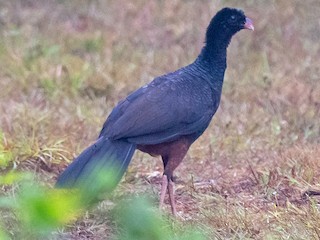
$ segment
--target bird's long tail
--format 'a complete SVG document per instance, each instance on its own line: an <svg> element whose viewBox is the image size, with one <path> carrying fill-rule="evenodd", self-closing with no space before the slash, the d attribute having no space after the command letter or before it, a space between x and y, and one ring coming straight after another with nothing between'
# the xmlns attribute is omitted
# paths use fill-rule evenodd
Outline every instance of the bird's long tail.
<svg viewBox="0 0 320 240"><path fill-rule="evenodd" d="M105 191L112 190L120 180L127 168L130 162L136 148L136 145L122 140L118 140L112 141L104 137L100 137L96 142L81 153L66 169L58 178L56 185L57 188L78 188L82 189L86 192L91 191L95 192L100 190ZM110 188L108 189L98 189L100 188ZM105 179L109 176L112 178Z"/></svg>

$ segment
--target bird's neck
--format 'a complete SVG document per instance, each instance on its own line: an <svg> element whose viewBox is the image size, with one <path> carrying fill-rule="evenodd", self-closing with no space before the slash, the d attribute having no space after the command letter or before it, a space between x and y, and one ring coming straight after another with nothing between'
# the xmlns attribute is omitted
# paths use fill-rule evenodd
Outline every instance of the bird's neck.
<svg viewBox="0 0 320 240"><path fill-rule="evenodd" d="M225 48L221 49L217 49L207 48L207 46L204 46L199 56L200 59L208 64L208 66L216 68L217 67L224 67L226 64L227 53L227 49Z"/></svg>
<svg viewBox="0 0 320 240"><path fill-rule="evenodd" d="M214 87L221 90L223 84L225 69L226 71L227 63L226 59L227 57L227 48L230 42L232 36L228 38L209 38L212 39L216 39L213 41L207 41L196 61L196 64L200 63L201 67L205 69L205 70L212 79L207 79Z"/></svg>
<svg viewBox="0 0 320 240"><path fill-rule="evenodd" d="M203 58L207 61L214 62L214 63L224 61L226 61L227 49L232 37L235 33L220 25L218 25L214 23L210 23L206 33L206 38L205 45L202 51Z"/></svg>
<svg viewBox="0 0 320 240"><path fill-rule="evenodd" d="M225 69L226 69L227 63L226 58L227 60L227 48L229 44L230 40L228 41L224 41L220 40L222 41L207 42L205 46L203 48L198 58L198 60L202 62L207 68L215 74L219 76L222 80L223 82L223 77Z"/></svg>
<svg viewBox="0 0 320 240"><path fill-rule="evenodd" d="M224 52L221 50L218 52L210 52L204 47L196 60L193 64L193 65L199 73L200 71L205 74L205 78L202 78L214 89L218 92L221 91L223 83L225 70L226 70L226 48Z"/></svg>
<svg viewBox="0 0 320 240"><path fill-rule="evenodd" d="M201 54L204 60L210 62L214 64L225 64L227 55L227 48L231 40L232 36L219 34L220 33L217 33L213 36L207 36L206 45L204 46Z"/></svg>

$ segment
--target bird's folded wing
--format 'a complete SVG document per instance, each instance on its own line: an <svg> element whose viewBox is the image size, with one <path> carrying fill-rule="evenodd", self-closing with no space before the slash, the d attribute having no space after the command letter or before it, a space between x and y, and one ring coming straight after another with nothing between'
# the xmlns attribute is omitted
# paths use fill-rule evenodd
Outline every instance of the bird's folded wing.
<svg viewBox="0 0 320 240"><path fill-rule="evenodd" d="M113 110L106 122L100 134L113 139L128 139L128 141L140 144L155 144L176 139L182 135L187 135L203 131L209 123L213 114L211 107L213 103L209 102L204 102L203 99L213 99L201 97L202 91L197 92L197 88L191 89L185 83L183 89L179 89L179 83L165 80L156 84L148 85L139 89L130 95Z"/></svg>

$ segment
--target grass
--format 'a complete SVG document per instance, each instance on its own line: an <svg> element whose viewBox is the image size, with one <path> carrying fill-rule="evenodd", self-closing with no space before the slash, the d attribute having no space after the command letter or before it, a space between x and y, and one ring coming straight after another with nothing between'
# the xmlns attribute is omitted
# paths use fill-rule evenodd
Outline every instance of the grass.
<svg viewBox="0 0 320 240"><path fill-rule="evenodd" d="M309 0L303 3L299 1L207 1L99 1L0 1L0 142L1 176L12 171L31 172L41 184L52 186L57 176L71 160L95 139L106 117L116 103L130 92L161 74L174 70L193 61L202 47L206 27L213 14L223 6L240 7L254 20L255 32L242 31L234 38L228 50L228 63L221 105L208 130L193 146L177 171L177 199L179 219L166 222L174 234L180 232L185 224L196 225L212 239L318 239L320 234L318 201L316 193L320 191L320 157L320 110L320 70L318 62L320 47L317 43L320 36L318 16L320 5L319 1ZM122 228L115 224L111 216L114 204L120 200L144 194L157 198L162 169L161 161L137 152L123 181L118 187L112 197L50 237L51 238L80 239L87 237L94 239L114 238ZM3 228L14 240L19 231L13 227L15 220L6 212ZM12 187L0 187L0 196L15 196L19 189L15 183Z"/></svg>

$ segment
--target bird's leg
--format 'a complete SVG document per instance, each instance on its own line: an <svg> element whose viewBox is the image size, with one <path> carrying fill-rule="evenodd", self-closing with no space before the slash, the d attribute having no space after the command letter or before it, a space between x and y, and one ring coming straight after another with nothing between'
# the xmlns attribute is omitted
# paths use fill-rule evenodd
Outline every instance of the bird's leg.
<svg viewBox="0 0 320 240"><path fill-rule="evenodd" d="M174 169L175 170L176 169L183 159L191 143L188 139L184 138L181 138L180 140L171 145L172 149L175 149L169 152L168 152L164 155L162 155L162 158L164 166L164 174L162 180L162 186L160 198L160 202L159 206L161 207L163 204L165 196L166 190L168 190L169 197L172 213L175 217L177 213L174 194L174 183L172 179Z"/></svg>
<svg viewBox="0 0 320 240"><path fill-rule="evenodd" d="M166 175L163 175L162 180L162 184L160 196L159 209L161 209L163 205L165 196L168 188L168 179Z"/></svg>
<svg viewBox="0 0 320 240"><path fill-rule="evenodd" d="M167 175L163 174L162 181L160 196L159 209L161 209L163 205L165 197L168 187L168 180L169 182ZM166 156L162 156L163 166L164 164L164 170L168 161L168 157Z"/></svg>
<svg viewBox="0 0 320 240"><path fill-rule="evenodd" d="M174 192L174 181L173 183L172 178L170 178L169 181L168 186L168 190L170 202L172 213L175 217L177 214L175 201Z"/></svg>
<svg viewBox="0 0 320 240"><path fill-rule="evenodd" d="M159 209L161 209L163 205L165 197L167 190L168 190L169 197L172 213L175 217L177 214L175 201L174 194L174 181L173 183L171 176L170 179L167 175L163 175L162 180L162 184L160 196Z"/></svg>

